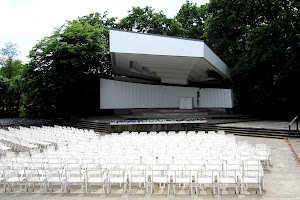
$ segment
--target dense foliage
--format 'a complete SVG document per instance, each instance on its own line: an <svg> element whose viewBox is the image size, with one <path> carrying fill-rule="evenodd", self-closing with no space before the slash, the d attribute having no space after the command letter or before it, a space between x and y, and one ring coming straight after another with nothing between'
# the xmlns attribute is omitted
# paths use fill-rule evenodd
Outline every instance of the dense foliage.
<svg viewBox="0 0 300 200"><path fill-rule="evenodd" d="M22 74L24 67L20 60L16 60L15 57L19 54L18 50L17 45L11 42L7 42L4 47L0 49L0 116L5 117L19 117L19 111L21 95L22 81Z"/></svg>
<svg viewBox="0 0 300 200"><path fill-rule="evenodd" d="M29 56L31 61L26 66L14 58L18 53L16 47L13 43L9 43L1 50L0 87L0 116L24 116L48 118L76 115L93 114L99 112L99 77L113 77L108 47L108 30L112 28L133 31L197 39L203 39L225 62L231 68L232 84L235 95L235 105L237 110L277 114L298 114L300 107L296 99L300 86L298 79L300 72L300 4L298 0L266 0L256 1L238 0L234 1L222 0L211 0L208 4L199 6L193 2L187 1L180 9L174 18L169 18L161 11L156 11L152 8L147 6L144 8L134 7L129 11L127 16L118 21L114 18L108 18L106 13L102 14L95 13L67 22L61 27L56 29L52 36L43 38L32 49Z"/></svg>
<svg viewBox="0 0 300 200"><path fill-rule="evenodd" d="M270 0L254 1L240 0L236 1L218 0L212 0L209 5L209 11L210 15L206 22L206 35L207 41L221 58L230 66L234 85L233 89L237 97L237 107L246 110L253 110L256 112L276 114L298 114L300 106L297 102L297 92L300 88L298 79L300 72L300 2L296 0Z"/></svg>
<svg viewBox="0 0 300 200"><path fill-rule="evenodd" d="M64 117L76 114L91 114L92 110L99 110L99 77L111 77L110 61L108 49L108 30L114 26L114 19L107 18L106 14L102 15L96 13L78 19L73 21L69 21L64 25L56 30L52 36L46 37L37 44L30 53L30 61L29 66L24 74L26 86L23 107L26 111L27 115L38 117L43 116L49 117L58 116Z"/></svg>

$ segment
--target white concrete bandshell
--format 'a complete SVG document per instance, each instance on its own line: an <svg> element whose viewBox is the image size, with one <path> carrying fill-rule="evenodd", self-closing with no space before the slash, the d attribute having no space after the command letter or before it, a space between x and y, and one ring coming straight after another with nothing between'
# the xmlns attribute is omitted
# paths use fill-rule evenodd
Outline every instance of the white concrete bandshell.
<svg viewBox="0 0 300 200"><path fill-rule="evenodd" d="M225 79L229 79L229 70L227 66L203 41L186 39L164 36L132 32L116 30L110 30L110 52L112 56L113 70L115 74L151 80L159 80L163 83L172 84L187 85L189 81L198 82L214 79L209 77L207 71L213 71L217 73Z"/></svg>

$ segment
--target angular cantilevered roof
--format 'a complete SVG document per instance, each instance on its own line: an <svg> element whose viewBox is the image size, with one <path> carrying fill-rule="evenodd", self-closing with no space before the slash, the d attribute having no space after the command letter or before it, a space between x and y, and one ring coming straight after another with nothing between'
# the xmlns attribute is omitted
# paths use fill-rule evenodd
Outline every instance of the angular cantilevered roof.
<svg viewBox="0 0 300 200"><path fill-rule="evenodd" d="M229 69L225 63L201 40L195 40L149 34L115 30L110 30L110 51L112 59L113 71L115 74L143 79L158 81L167 84L187 85L189 81L194 82L199 82L208 81L214 79L211 75L216 73L225 79L229 79Z"/></svg>

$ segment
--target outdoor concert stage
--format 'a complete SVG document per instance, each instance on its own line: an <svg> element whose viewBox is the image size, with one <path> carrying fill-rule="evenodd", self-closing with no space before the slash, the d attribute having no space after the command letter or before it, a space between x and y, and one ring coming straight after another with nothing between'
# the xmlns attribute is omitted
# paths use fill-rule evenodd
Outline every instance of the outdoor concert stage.
<svg viewBox="0 0 300 200"><path fill-rule="evenodd" d="M220 108L224 109L233 108L233 92L225 83L230 81L230 74L229 69L225 63L201 40L187 39L158 35L116 30L110 30L110 51L112 63L112 70L115 75L113 79L100 79L100 109L114 109L118 110L127 109L162 109L166 108L177 109Z"/></svg>

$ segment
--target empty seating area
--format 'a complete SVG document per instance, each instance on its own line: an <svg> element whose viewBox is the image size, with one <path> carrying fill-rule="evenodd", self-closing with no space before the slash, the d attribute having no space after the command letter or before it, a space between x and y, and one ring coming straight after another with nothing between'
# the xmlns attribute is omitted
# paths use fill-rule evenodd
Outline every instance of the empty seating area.
<svg viewBox="0 0 300 200"><path fill-rule="evenodd" d="M102 136L92 131L60 126L48 127L41 127L0 129L0 147L1 152L0 169L0 184L3 184L4 192L9 188L15 191L17 185L20 192L38 189L42 192L52 192L54 187L59 188L61 193L74 192L74 188L79 188L82 193L89 193L92 186L101 188L102 194L109 194L113 188L119 188L124 193L132 193L132 186L149 194L157 193L157 188L163 189L169 194L177 194L183 189L187 189L189 194L199 194L204 191L214 194L220 194L229 188L233 188L237 194L242 194L250 187L255 188L261 195L264 188L264 168L269 168L271 163L271 150L264 144L250 145L245 141L237 143L234 135L226 135L224 131L212 131L206 132L202 131L137 132L131 132L125 131L120 134L116 133ZM5 151L1 150L5 146Z"/></svg>

